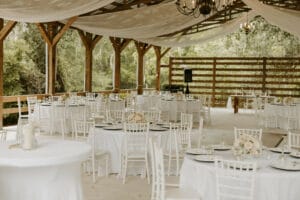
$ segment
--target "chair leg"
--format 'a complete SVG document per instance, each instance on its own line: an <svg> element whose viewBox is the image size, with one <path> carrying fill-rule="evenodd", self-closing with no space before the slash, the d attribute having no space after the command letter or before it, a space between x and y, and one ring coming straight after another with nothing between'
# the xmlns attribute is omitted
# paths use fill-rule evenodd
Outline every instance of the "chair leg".
<svg viewBox="0 0 300 200"><path fill-rule="evenodd" d="M106 178L109 174L109 167L108 169L109 161L109 156L107 153L106 158Z"/></svg>
<svg viewBox="0 0 300 200"><path fill-rule="evenodd" d="M97 182L96 181L95 174L95 160L96 159L92 158L92 169L93 183Z"/></svg>
<svg viewBox="0 0 300 200"><path fill-rule="evenodd" d="M168 159L168 176L170 176L171 160L171 156L169 154Z"/></svg>
<svg viewBox="0 0 300 200"><path fill-rule="evenodd" d="M127 170L127 166L128 160L127 162L127 158L126 155L123 161L124 162L123 165L124 169L122 173L124 174L122 174L123 176L123 184L125 184L126 180Z"/></svg>
<svg viewBox="0 0 300 200"><path fill-rule="evenodd" d="M146 173L148 184L150 184L150 177L149 168L147 156L145 161L146 167Z"/></svg>

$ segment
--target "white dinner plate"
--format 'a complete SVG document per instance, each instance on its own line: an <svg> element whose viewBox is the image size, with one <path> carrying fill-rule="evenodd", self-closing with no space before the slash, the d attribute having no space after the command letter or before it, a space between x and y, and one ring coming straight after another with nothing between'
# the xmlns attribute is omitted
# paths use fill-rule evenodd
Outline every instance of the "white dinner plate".
<svg viewBox="0 0 300 200"><path fill-rule="evenodd" d="M120 126L106 126L104 127L103 128L103 129L108 130L122 130L122 127Z"/></svg>
<svg viewBox="0 0 300 200"><path fill-rule="evenodd" d="M269 148L267 149L273 152L280 153L282 153L282 148L276 147L274 148ZM287 149L285 149L284 152L284 154L288 154L292 152L291 151Z"/></svg>
<svg viewBox="0 0 300 200"><path fill-rule="evenodd" d="M100 124L95 124L95 127L100 128L104 127L111 126L111 124L105 123L98 123Z"/></svg>
<svg viewBox="0 0 300 200"><path fill-rule="evenodd" d="M212 145L212 148L217 151L222 151L231 150L232 148L232 146L221 144L215 144L217 145Z"/></svg>
<svg viewBox="0 0 300 200"><path fill-rule="evenodd" d="M196 155L198 156L194 156L193 159L197 161L204 162L214 162L217 157L218 156L212 155Z"/></svg>
<svg viewBox="0 0 300 200"><path fill-rule="evenodd" d="M290 156L296 158L300 158L300 152L294 151L290 153Z"/></svg>
<svg viewBox="0 0 300 200"><path fill-rule="evenodd" d="M284 170L289 171L300 171L300 162L287 160L278 160L273 162L269 165L272 167L276 169Z"/></svg>
<svg viewBox="0 0 300 200"><path fill-rule="evenodd" d="M151 131L164 131L169 130L160 126L154 126L149 128Z"/></svg>
<svg viewBox="0 0 300 200"><path fill-rule="evenodd" d="M197 148L192 148L194 149L189 149L185 152L188 154L197 155L208 155L213 153L211 152L210 152L205 149Z"/></svg>

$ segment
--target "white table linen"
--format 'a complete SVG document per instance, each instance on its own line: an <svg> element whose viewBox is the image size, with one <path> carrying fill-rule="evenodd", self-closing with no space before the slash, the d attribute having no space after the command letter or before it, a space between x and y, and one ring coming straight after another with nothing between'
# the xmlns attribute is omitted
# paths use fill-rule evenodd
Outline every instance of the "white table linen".
<svg viewBox="0 0 300 200"><path fill-rule="evenodd" d="M110 155L110 173L120 173L120 168L121 164L120 155L122 142L125 136L123 130L105 130L101 128L96 128L94 129L95 133L95 148L107 151ZM150 131L149 133L149 137L152 137L153 141L156 141L162 148L166 148L169 131L170 130L165 130L167 131ZM192 142L194 141L198 141L199 134L197 129L192 130ZM137 174L137 171L134 170L129 172L129 174ZM88 141L91 141L90 137Z"/></svg>
<svg viewBox="0 0 300 200"><path fill-rule="evenodd" d="M121 164L120 155L122 144L125 134L122 130L105 130L101 128L95 128L95 148L98 149L96 148L109 152L110 156L111 165L110 166L110 173L120 173L120 168ZM158 141L161 141L161 138L168 135L169 131L165 131L150 131L149 133L149 137L152 137ZM138 172L134 171L131 171L130 174L135 174Z"/></svg>
<svg viewBox="0 0 300 200"><path fill-rule="evenodd" d="M274 169L268 165L280 154L275 155L274 153L273 158L269 160L264 158L257 159L258 164L258 168L255 179L254 200L281 200L285 199L292 200L298 200L300 196L300 192L299 188L300 182L300 172L292 172ZM199 162L194 160L190 157L186 156L184 160L183 165L181 169L180 186L184 188L188 188L196 190L200 193L202 198L208 200L216 200L216 177L214 165L215 164L211 163ZM231 151L228 151L220 154L223 158L234 159L231 155Z"/></svg>
<svg viewBox="0 0 300 200"><path fill-rule="evenodd" d="M66 141L42 139L38 143L38 147L35 149L27 151L17 148L9 149L9 144L0 144L0 199L3 200L59 200L83 200L81 180L81 162L87 158L91 150L91 146L85 143L70 141Z"/></svg>
<svg viewBox="0 0 300 200"><path fill-rule="evenodd" d="M169 120L172 121L176 121L180 120L180 114L181 112L186 113L193 114L193 121L195 122L199 122L200 112L201 106L201 102L196 100L161 100L159 106L159 108L163 113L164 111L169 112Z"/></svg>

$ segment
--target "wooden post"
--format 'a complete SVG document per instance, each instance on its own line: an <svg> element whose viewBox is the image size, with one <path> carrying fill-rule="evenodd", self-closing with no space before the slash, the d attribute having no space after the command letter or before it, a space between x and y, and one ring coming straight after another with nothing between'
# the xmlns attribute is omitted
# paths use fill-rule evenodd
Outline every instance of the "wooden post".
<svg viewBox="0 0 300 200"><path fill-rule="evenodd" d="M84 45L86 50L85 67L85 91L88 92L92 92L92 70L93 62L92 64L93 58L93 50L98 42L101 40L102 36L97 35L93 36L93 34L85 32L81 30L78 30L79 35Z"/></svg>
<svg viewBox="0 0 300 200"><path fill-rule="evenodd" d="M53 22L47 23L47 30L45 25L41 23L37 24L38 28L40 31L43 38L48 45L48 89L47 87L48 94L55 94L55 90L56 72L56 50L57 44L63 35L69 28L77 18L77 16L70 18L66 24L61 28L59 30L59 24L55 22Z"/></svg>
<svg viewBox="0 0 300 200"><path fill-rule="evenodd" d="M121 52L124 50L131 40L129 39L124 39L112 37L110 37L110 40L114 49L115 57L114 77L114 85L113 92L117 93L120 91L121 79Z"/></svg>
<svg viewBox="0 0 300 200"><path fill-rule="evenodd" d="M144 76L144 56L147 52L147 51L153 46L148 44L136 41L135 40L136 49L137 47L138 56L138 60L137 79L138 77L137 84L137 94L143 94L143 90Z"/></svg>
<svg viewBox="0 0 300 200"><path fill-rule="evenodd" d="M2 129L3 125L3 97L4 93L3 86L3 81L4 77L3 75L4 61L3 63L4 55L3 44L4 40L8 34L9 34L16 24L18 22L13 21L9 21L4 25L4 21L1 17L0 19L0 126Z"/></svg>
<svg viewBox="0 0 300 200"><path fill-rule="evenodd" d="M263 57L263 67L262 71L263 69L262 84L262 92L265 93L266 91L266 82L267 72L266 68L267 58L265 57Z"/></svg>
<svg viewBox="0 0 300 200"><path fill-rule="evenodd" d="M161 60L164 55L165 57L165 54L172 48L167 48L162 54L161 49L161 47L155 46L154 47L154 48L156 56L156 90L159 91L160 89L160 78L161 70L160 72L161 64Z"/></svg>
<svg viewBox="0 0 300 200"><path fill-rule="evenodd" d="M171 87L172 83L172 72L173 64L172 61L173 63L173 58L171 57L169 57L169 87Z"/></svg>
<svg viewBox="0 0 300 200"><path fill-rule="evenodd" d="M215 104L215 97L216 91L215 93L216 81L216 59L214 56L213 61L213 70L212 68L213 72L212 70L213 74L212 72L213 77L212 75L213 80L212 87L212 106L216 105Z"/></svg>

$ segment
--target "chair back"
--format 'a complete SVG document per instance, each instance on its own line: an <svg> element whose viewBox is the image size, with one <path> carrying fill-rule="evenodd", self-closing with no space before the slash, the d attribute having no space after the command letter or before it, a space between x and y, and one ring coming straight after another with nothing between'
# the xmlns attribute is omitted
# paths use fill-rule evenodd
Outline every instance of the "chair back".
<svg viewBox="0 0 300 200"><path fill-rule="evenodd" d="M106 113L106 118L108 122L124 122L125 117L125 113L124 110L108 110Z"/></svg>
<svg viewBox="0 0 300 200"><path fill-rule="evenodd" d="M39 117L39 116L35 116L36 114L40 115L38 114L40 113L35 113L35 109L39 108L37 106L38 101L37 96L33 96L31 97L27 97L28 113L29 119L34 119L34 117L40 118Z"/></svg>
<svg viewBox="0 0 300 200"><path fill-rule="evenodd" d="M125 122L124 125L125 138L124 138L122 146L123 151L126 155L130 155L130 154L134 155L139 156L147 155L148 149L148 139L149 127L149 123L129 123Z"/></svg>
<svg viewBox="0 0 300 200"><path fill-rule="evenodd" d="M193 114L183 113L181 113L181 125L190 128L188 129L192 129L193 123Z"/></svg>
<svg viewBox="0 0 300 200"><path fill-rule="evenodd" d="M256 163L252 162L239 161L233 160L226 160L218 159L215 160L216 182L217 200L239 199L248 200L254 200L255 175L256 173Z"/></svg>
<svg viewBox="0 0 300 200"><path fill-rule="evenodd" d="M147 110L149 111L145 111L143 112L145 120L148 122L152 123L156 123L160 121L160 116L161 112L157 110Z"/></svg>
<svg viewBox="0 0 300 200"><path fill-rule="evenodd" d="M248 135L258 140L259 141L261 141L262 137L262 129L250 129L238 128L234 127L234 136L236 141L241 135Z"/></svg>
<svg viewBox="0 0 300 200"><path fill-rule="evenodd" d="M1 131L0 129L0 140L2 143L7 141L7 131L2 129Z"/></svg>
<svg viewBox="0 0 300 200"><path fill-rule="evenodd" d="M298 133L296 133L288 132L288 140L287 144L289 149L294 148L299 149L300 147L300 134Z"/></svg>
<svg viewBox="0 0 300 200"><path fill-rule="evenodd" d="M202 141L204 137L203 128L204 124L204 120L203 117L200 117L199 121L198 134L198 138L197 145L199 149L201 146Z"/></svg>
<svg viewBox="0 0 300 200"><path fill-rule="evenodd" d="M88 136L91 132L95 125L94 121L89 121L75 120L74 124L75 134L75 138L78 139L87 139Z"/></svg>

